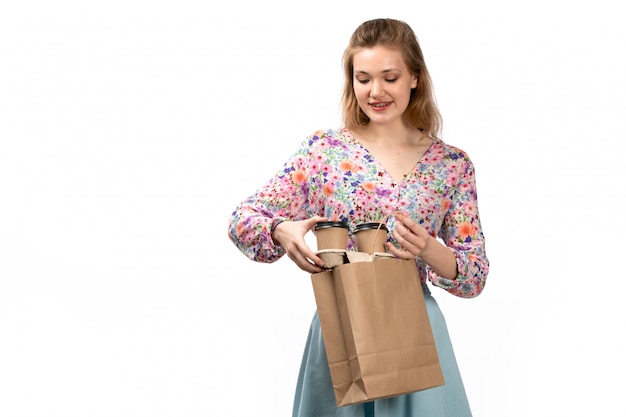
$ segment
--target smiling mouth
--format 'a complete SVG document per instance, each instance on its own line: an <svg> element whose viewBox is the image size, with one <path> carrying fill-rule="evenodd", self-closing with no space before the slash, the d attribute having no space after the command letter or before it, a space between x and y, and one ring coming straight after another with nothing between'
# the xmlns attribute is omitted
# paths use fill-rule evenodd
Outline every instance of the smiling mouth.
<svg viewBox="0 0 626 417"><path fill-rule="evenodd" d="M387 107L392 103L390 102L382 102L380 103L374 103L370 104L370 106L376 109L382 109Z"/></svg>

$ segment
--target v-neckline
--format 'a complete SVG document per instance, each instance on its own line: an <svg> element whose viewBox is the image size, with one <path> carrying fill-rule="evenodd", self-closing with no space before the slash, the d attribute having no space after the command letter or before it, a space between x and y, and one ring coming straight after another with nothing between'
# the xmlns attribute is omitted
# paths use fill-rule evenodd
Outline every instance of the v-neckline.
<svg viewBox="0 0 626 417"><path fill-rule="evenodd" d="M416 170L417 166L421 163L424 158L431 150L437 142L437 138L431 138L432 142L429 146L421 155L412 167L405 173L404 173L400 179L394 177L375 155L371 153L369 149L358 140L350 131L346 129L345 132L350 137L351 141L365 151L369 157L379 168L379 172L382 172L393 181L394 184L399 184L403 182Z"/></svg>

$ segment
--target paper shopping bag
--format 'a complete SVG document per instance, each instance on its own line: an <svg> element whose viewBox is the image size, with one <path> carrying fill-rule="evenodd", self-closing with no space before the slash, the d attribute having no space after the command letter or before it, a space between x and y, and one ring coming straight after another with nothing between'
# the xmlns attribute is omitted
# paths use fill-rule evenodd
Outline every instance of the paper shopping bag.
<svg viewBox="0 0 626 417"><path fill-rule="evenodd" d="M311 277L337 405L342 406L410 393L445 384L426 308L415 260L384 259L374 261L350 263L337 266L331 270L315 274Z"/></svg>

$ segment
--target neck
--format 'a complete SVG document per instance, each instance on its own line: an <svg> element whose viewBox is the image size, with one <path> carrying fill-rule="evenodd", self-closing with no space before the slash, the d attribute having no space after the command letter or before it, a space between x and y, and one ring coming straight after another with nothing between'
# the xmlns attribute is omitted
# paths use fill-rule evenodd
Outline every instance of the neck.
<svg viewBox="0 0 626 417"><path fill-rule="evenodd" d="M354 130L355 134L367 142L374 143L384 142L390 145L416 145L427 137L427 135L418 129L404 124L388 125L375 125L371 123L367 125Z"/></svg>

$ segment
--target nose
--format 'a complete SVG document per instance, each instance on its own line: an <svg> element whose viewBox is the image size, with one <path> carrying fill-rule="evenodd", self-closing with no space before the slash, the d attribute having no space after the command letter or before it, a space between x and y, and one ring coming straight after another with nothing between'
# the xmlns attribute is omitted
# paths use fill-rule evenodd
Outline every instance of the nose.
<svg viewBox="0 0 626 417"><path fill-rule="evenodd" d="M382 97L384 94L384 88L382 82L377 80L373 80L371 86L370 97L375 98Z"/></svg>

